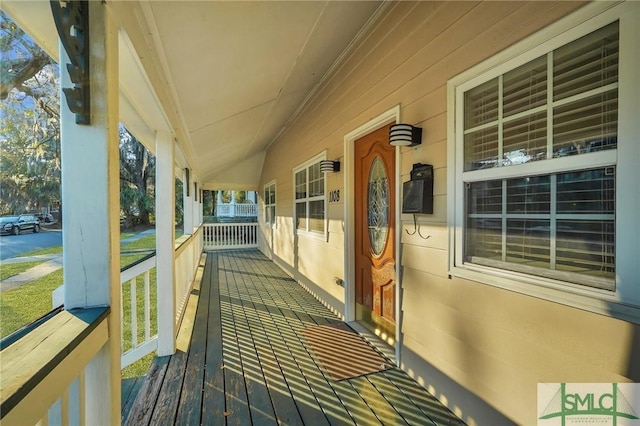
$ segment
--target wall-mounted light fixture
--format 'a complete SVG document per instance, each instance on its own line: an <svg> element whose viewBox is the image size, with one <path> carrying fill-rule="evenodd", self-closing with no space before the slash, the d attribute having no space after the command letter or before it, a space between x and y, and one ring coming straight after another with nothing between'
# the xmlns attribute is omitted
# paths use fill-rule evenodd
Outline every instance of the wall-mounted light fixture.
<svg viewBox="0 0 640 426"><path fill-rule="evenodd" d="M395 124L390 127L389 134L389 143L393 146L415 146L421 144L422 136L422 128L417 127L407 124Z"/></svg>
<svg viewBox="0 0 640 426"><path fill-rule="evenodd" d="M324 160L320 161L320 171L325 173L330 172L339 172L340 170L340 162L338 161L327 160Z"/></svg>

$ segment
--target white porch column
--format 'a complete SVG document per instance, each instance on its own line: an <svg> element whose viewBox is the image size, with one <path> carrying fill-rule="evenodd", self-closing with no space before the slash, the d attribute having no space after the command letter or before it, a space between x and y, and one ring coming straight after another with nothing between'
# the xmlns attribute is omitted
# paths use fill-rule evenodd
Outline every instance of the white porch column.
<svg viewBox="0 0 640 426"><path fill-rule="evenodd" d="M199 188L198 189L198 199L196 203L195 214L194 224L197 228L202 222L203 218L203 207L204 191Z"/></svg>
<svg viewBox="0 0 640 426"><path fill-rule="evenodd" d="M87 125L76 125L74 113L70 111L64 94L60 92L61 104L60 119L61 123L62 201L64 207L63 224L64 305L66 309L110 306L111 311L108 319L109 339L85 369L85 418L81 423L92 424L120 424L121 388L120 358L121 354L119 208L119 154L118 107L119 103L118 70L118 41L117 30L105 5L101 2L89 2L89 51L90 57L91 123ZM60 72L62 89L73 87L65 65L71 61L60 43Z"/></svg>
<svg viewBox="0 0 640 426"><path fill-rule="evenodd" d="M231 203L230 212L230 216L236 216L236 192L237 191L233 190L231 192L231 196L230 205Z"/></svg>
<svg viewBox="0 0 640 426"><path fill-rule="evenodd" d="M184 235L191 235L193 232L193 214L194 194L193 175L190 176L190 181L187 186L186 170L183 174L183 215Z"/></svg>
<svg viewBox="0 0 640 426"><path fill-rule="evenodd" d="M156 136L156 247L158 314L158 343L157 356L166 356L174 353L176 346L176 299L174 286L175 252L174 246L175 236L175 187L174 164L174 140L170 133L158 132Z"/></svg>
<svg viewBox="0 0 640 426"><path fill-rule="evenodd" d="M203 223L204 215L204 202L207 191L203 189L200 193L199 200L200 200L198 213L199 211L199 218L198 225L199 225Z"/></svg>
<svg viewBox="0 0 640 426"><path fill-rule="evenodd" d="M200 218L201 214L202 196L200 192L201 189L199 183L194 189L194 193L193 216L193 222L192 224L194 228L198 226L201 222Z"/></svg>

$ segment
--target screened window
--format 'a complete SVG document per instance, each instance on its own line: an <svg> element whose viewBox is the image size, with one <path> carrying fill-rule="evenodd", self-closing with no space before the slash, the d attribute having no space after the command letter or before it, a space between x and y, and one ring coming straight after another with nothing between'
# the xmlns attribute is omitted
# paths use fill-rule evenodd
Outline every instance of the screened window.
<svg viewBox="0 0 640 426"><path fill-rule="evenodd" d="M461 141L462 170L457 181L462 185L463 202L462 262L506 270L615 291L616 263L616 171L618 139L618 88L619 22L614 22L462 92L459 98L462 102Z"/></svg>
<svg viewBox="0 0 640 426"><path fill-rule="evenodd" d="M294 192L295 214L295 226L297 231L309 232L313 233L324 234L325 230L325 183L324 174L320 170L320 160L323 159L318 157L301 166L294 170Z"/></svg>
<svg viewBox="0 0 640 426"><path fill-rule="evenodd" d="M265 224L275 225L276 221L276 186L274 181L264 186L264 218Z"/></svg>

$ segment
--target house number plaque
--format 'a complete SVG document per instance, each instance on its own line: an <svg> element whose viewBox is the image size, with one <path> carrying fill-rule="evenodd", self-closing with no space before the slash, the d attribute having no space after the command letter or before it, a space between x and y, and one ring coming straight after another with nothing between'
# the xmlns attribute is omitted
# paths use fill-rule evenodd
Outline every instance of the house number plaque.
<svg viewBox="0 0 640 426"><path fill-rule="evenodd" d="M340 190L333 190L329 192L329 202L331 203L340 201Z"/></svg>

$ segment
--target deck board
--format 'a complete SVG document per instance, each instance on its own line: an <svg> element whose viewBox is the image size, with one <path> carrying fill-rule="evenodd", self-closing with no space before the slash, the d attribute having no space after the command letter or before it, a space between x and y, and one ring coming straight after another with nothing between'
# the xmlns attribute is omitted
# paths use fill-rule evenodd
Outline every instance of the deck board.
<svg viewBox="0 0 640 426"><path fill-rule="evenodd" d="M164 378L171 357L155 357L149 372L146 377L144 382L139 391L134 404L129 413L124 424L128 426L142 426L150 424L151 419Z"/></svg>
<svg viewBox="0 0 640 426"><path fill-rule="evenodd" d="M133 406L138 393L142 387L146 378L144 377L138 377L126 379L122 381L121 396L121 409L122 413L121 422L124 423L130 412Z"/></svg>
<svg viewBox="0 0 640 426"><path fill-rule="evenodd" d="M282 373L282 381L279 385L280 389L285 389L293 400L297 411L303 423L312 422L319 425L327 424L323 414L313 399L311 390L304 380L299 367L291 357L291 353L276 321L281 318L281 313L274 300L265 292L261 292L252 285L253 280L249 278L249 274L237 274L238 282L232 281L236 286L242 282L243 291L236 287L234 295L240 300L253 300L252 306L245 307L258 312L258 320L262 323L263 332L268 338L274 358ZM237 259L228 262L237 270L246 271L246 265ZM238 309L238 315L244 316L245 306L242 302L243 309Z"/></svg>
<svg viewBox="0 0 640 426"><path fill-rule="evenodd" d="M265 350L265 344L250 337L258 333L257 324L253 323L246 315L253 307L250 302L242 299L238 293L234 295L240 303L233 308L234 318L239 351L242 361L242 366L245 377L245 381L251 419L252 423L263 425L277 425L276 416L260 361L260 352ZM239 292L239 284L229 281L229 292ZM241 276L234 275L234 279L245 284Z"/></svg>
<svg viewBox="0 0 640 426"><path fill-rule="evenodd" d="M207 340L207 324L209 312L209 303L210 285L202 285L202 281L196 289L198 293L198 300L187 360L183 385L180 402L177 413L175 424L188 426L188 425L200 424L202 399L204 383L205 359ZM205 265L204 275L210 274L212 266L210 263Z"/></svg>
<svg viewBox="0 0 640 426"><path fill-rule="evenodd" d="M209 252L198 290L191 295L198 298L192 331L181 333L179 349L187 342L188 351L181 351L154 364L147 380L141 388L125 424L144 425L148 424L295 425L337 425L414 424L419 425L464 424L403 372L396 368L355 378L335 382L306 342L303 331L306 327L342 323L335 315L257 250Z"/></svg>
<svg viewBox="0 0 640 426"><path fill-rule="evenodd" d="M223 419L225 410L224 377L223 366L224 368L222 340L221 314L219 288L218 263L218 256L210 253L207 257L207 264L212 264L208 274L203 275L203 285L210 285L209 308L209 315L207 323L207 332L208 342L205 355L207 366L205 373L202 410L202 423L216 424L223 422L214 420Z"/></svg>

